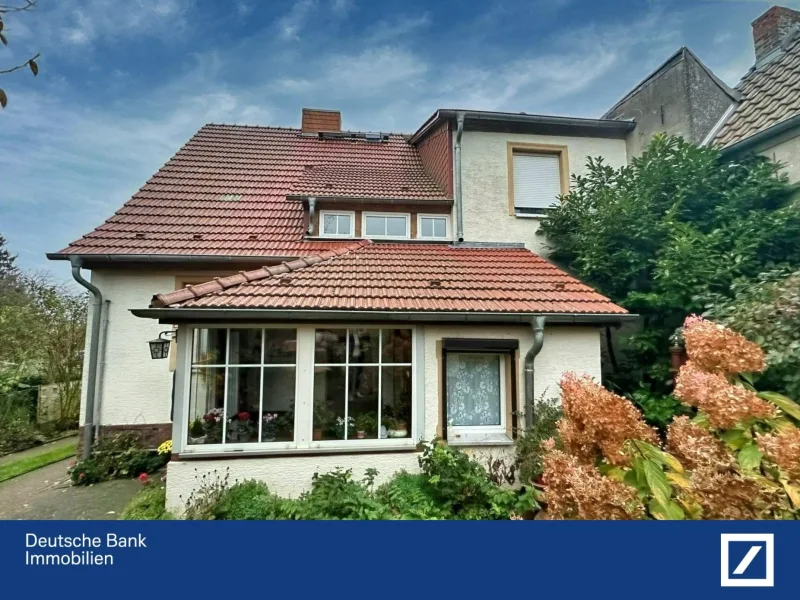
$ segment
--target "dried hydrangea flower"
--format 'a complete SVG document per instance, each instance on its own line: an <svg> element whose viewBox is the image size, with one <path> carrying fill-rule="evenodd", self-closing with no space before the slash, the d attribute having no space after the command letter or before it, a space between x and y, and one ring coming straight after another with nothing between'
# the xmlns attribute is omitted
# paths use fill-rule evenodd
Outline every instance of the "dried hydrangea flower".
<svg viewBox="0 0 800 600"><path fill-rule="evenodd" d="M724 469L732 467L735 461L733 456L726 448L723 442L714 436L707 430L691 422L687 416L681 416L675 418L668 428L667 433L667 450L677 458L683 466L692 469L704 466L710 466Z"/></svg>
<svg viewBox="0 0 800 600"><path fill-rule="evenodd" d="M707 415L712 426L722 429L728 429L750 418L773 418L776 413L774 406L761 399L754 393L742 387L730 384L722 374L707 372L692 360L682 366L676 379L674 395L685 403L696 407Z"/></svg>
<svg viewBox="0 0 800 600"><path fill-rule="evenodd" d="M733 471L721 472L714 467L706 466L694 470L692 474L692 497L702 506L704 519L732 519L736 520L773 518L780 510L780 490L771 490Z"/></svg>
<svg viewBox="0 0 800 600"><path fill-rule="evenodd" d="M741 335L721 325L714 323L696 315L691 315L685 320L683 334L687 353L690 359L703 369L707 371L729 374L748 372L762 372L765 368L764 354L759 345L749 341Z"/></svg>
<svg viewBox="0 0 800 600"><path fill-rule="evenodd" d="M647 441L658 445L658 437L654 429L647 426L637 408L628 400L607 390L593 381L587 376L578 376L573 373L565 373L560 384L562 391L562 403L566 422L558 427L566 448L577 457L585 458L599 450L611 464L619 465L628 463L631 459L623 450L625 442L632 439Z"/></svg>
<svg viewBox="0 0 800 600"><path fill-rule="evenodd" d="M793 480L800 481L800 429L793 427L788 427L775 433L760 435L756 439L758 447L767 458L774 463Z"/></svg>
<svg viewBox="0 0 800 600"><path fill-rule="evenodd" d="M596 468L579 463L576 458L560 451L552 451L545 456L543 479L546 486L546 493L548 516L557 519L611 520L641 519L645 517L645 511L635 489L611 478L602 476Z"/></svg>

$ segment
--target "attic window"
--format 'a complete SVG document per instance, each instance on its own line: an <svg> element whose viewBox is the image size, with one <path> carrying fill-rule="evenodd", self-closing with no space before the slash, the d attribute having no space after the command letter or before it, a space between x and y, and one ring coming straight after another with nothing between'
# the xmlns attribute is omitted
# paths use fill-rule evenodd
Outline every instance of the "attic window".
<svg viewBox="0 0 800 600"><path fill-rule="evenodd" d="M371 142L378 142L382 141L384 136L381 132L365 132L365 140Z"/></svg>
<svg viewBox="0 0 800 600"><path fill-rule="evenodd" d="M232 202L239 201L243 198L241 194L222 194L219 199L222 201L228 202Z"/></svg>

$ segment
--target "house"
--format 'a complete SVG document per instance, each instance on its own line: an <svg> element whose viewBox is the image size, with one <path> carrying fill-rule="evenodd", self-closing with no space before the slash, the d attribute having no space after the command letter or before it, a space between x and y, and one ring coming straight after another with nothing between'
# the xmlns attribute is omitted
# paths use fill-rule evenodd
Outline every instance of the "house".
<svg viewBox="0 0 800 600"><path fill-rule="evenodd" d="M229 469L231 478L261 477L279 494L295 496L309 487L313 473L344 465L359 473L372 466L387 478L400 469L417 469L418 441L438 436L482 455L504 456L513 451L513 438L541 397L558 397L560 375L569 370L600 377L601 329L636 317L540 257L547 247L537 232L539 219L568 187L570 174L582 173L587 157L601 155L614 167L626 163L625 137L634 125L625 121L440 109L412 135L342 131L339 112L303 109L301 129L218 125L205 125L111 219L49 258L70 261L74 277L92 292L82 403L84 448L98 435L134 429L153 445L171 437L174 455L168 470L168 501L175 509L197 484L197 475ZM152 360L147 342L160 337L171 342L165 360Z"/></svg>
<svg viewBox="0 0 800 600"><path fill-rule="evenodd" d="M781 163L792 181L800 181L800 34L800 11L774 5L752 23L755 58L755 63L733 90L720 81L687 47L678 51L609 110L603 118L635 121L636 127L627 137L628 152L631 157L640 155L654 133L663 132L679 135L696 143L719 146L725 155L738 156L748 153L760 154Z"/></svg>

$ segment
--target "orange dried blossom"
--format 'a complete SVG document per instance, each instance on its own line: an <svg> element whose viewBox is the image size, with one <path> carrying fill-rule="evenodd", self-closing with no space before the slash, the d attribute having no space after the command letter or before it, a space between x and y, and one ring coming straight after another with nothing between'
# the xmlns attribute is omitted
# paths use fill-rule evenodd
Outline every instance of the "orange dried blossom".
<svg viewBox="0 0 800 600"><path fill-rule="evenodd" d="M707 430L691 422L687 416L681 416L675 418L668 428L667 433L667 450L679 460L683 466L692 469L704 466L726 469L733 466L735 460L722 441L715 437Z"/></svg>
<svg viewBox="0 0 800 600"><path fill-rule="evenodd" d="M764 354L761 348L756 344L749 341L741 335L721 325L717 324L692 314L685 320L683 334L688 356L693 362L706 371L717 372L728 374L763 371L765 367Z"/></svg>
<svg viewBox="0 0 800 600"><path fill-rule="evenodd" d="M800 481L800 428L788 427L776 433L761 435L757 436L757 445L766 457L774 463L792 479Z"/></svg>

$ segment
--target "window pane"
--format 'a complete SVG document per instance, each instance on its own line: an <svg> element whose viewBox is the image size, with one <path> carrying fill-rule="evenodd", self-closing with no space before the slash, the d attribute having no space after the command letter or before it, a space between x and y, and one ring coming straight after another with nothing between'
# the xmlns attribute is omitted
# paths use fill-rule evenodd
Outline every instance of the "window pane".
<svg viewBox="0 0 800 600"><path fill-rule="evenodd" d="M225 364L226 352L226 339L227 333L226 329L199 329L195 331L193 342L192 359L193 364Z"/></svg>
<svg viewBox="0 0 800 600"><path fill-rule="evenodd" d="M412 397L411 376L411 367L382 367L382 392L381 437L398 438L411 437L411 401Z"/></svg>
<svg viewBox="0 0 800 600"><path fill-rule="evenodd" d="M190 382L190 396L188 422L188 445L222 443L222 424L224 417L224 401L225 369L218 367L211 368L192 368Z"/></svg>
<svg viewBox="0 0 800 600"><path fill-rule="evenodd" d="M230 350L228 364L261 364L261 345L262 329L230 329Z"/></svg>
<svg viewBox="0 0 800 600"><path fill-rule="evenodd" d="M316 329L315 356L315 364L344 363L346 356L346 343L347 329Z"/></svg>
<svg viewBox="0 0 800 600"><path fill-rule="evenodd" d="M412 363L412 331L409 329L384 329L382 334L383 338L382 362L387 363Z"/></svg>
<svg viewBox="0 0 800 600"><path fill-rule="evenodd" d="M446 237L447 233L447 218L437 218L433 220L434 229L433 233L434 237Z"/></svg>
<svg viewBox="0 0 800 600"><path fill-rule="evenodd" d="M258 429L260 386L260 367L230 367L228 374L228 399L226 439L226 443L250 443L258 441Z"/></svg>
<svg viewBox="0 0 800 600"><path fill-rule="evenodd" d="M350 352L349 363L378 363L379 359L379 330L375 329L355 329L350 331Z"/></svg>
<svg viewBox="0 0 800 600"><path fill-rule="evenodd" d="M295 329L265 329L265 339L264 364L296 364L296 359L297 334Z"/></svg>
<svg viewBox="0 0 800 600"><path fill-rule="evenodd" d="M264 369L262 425L262 442L279 441L294 441L294 433L295 381L295 367L270 367Z"/></svg>
<svg viewBox="0 0 800 600"><path fill-rule="evenodd" d="M421 230L420 237L434 237L434 219L430 218L421 218Z"/></svg>
<svg viewBox="0 0 800 600"><path fill-rule="evenodd" d="M455 426L488 426L501 424L500 355L448 354L446 375L448 424Z"/></svg>
<svg viewBox="0 0 800 600"><path fill-rule="evenodd" d="M323 233L327 235L335 235L337 232L337 216L335 215L327 214L323 216Z"/></svg>
<svg viewBox="0 0 800 600"><path fill-rule="evenodd" d="M381 236L385 235L386 221L385 217L375 216L366 216L366 229L365 236Z"/></svg>
<svg viewBox="0 0 800 600"><path fill-rule="evenodd" d="M349 367L348 414L348 424L347 439L378 439L378 373L379 367Z"/></svg>
<svg viewBox="0 0 800 600"><path fill-rule="evenodd" d="M337 233L340 235L350 235L351 229L351 215L338 215L338 226Z"/></svg>
<svg viewBox="0 0 800 600"><path fill-rule="evenodd" d="M404 237L406 234L406 217L386 217L387 224L386 227L387 235L392 236Z"/></svg>
<svg viewBox="0 0 800 600"><path fill-rule="evenodd" d="M316 367L314 375L314 387L313 440L321 440L344 439L345 431L344 415L345 411L345 367Z"/></svg>

